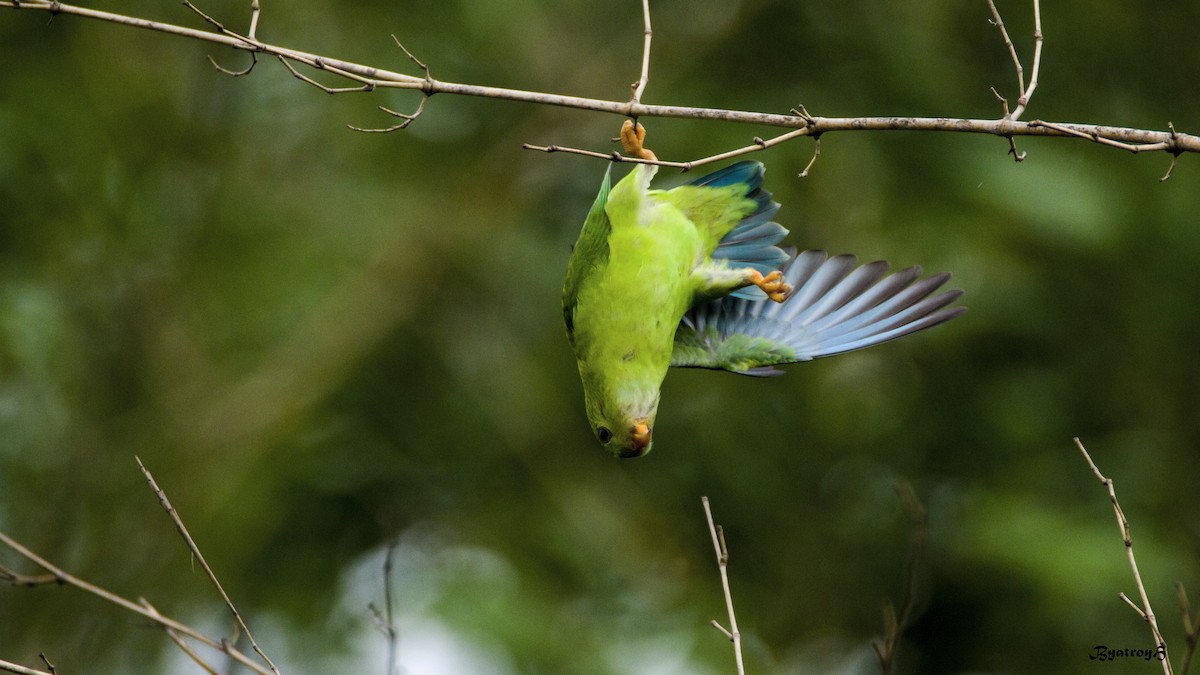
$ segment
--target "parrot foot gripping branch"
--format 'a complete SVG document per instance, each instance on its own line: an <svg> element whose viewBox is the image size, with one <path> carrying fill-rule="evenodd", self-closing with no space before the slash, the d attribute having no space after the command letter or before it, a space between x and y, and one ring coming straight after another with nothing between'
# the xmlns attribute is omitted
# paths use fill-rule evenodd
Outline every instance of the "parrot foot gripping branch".
<svg viewBox="0 0 1200 675"><path fill-rule="evenodd" d="M921 268L914 266L889 275L887 262L878 261L858 266L856 257L778 247L789 231L772 220L780 207L762 187L763 164L745 160L667 191L649 188L658 166L641 162L613 186L610 164L570 258L563 293L564 321L582 380L586 413L596 439L616 457L639 457L650 451L661 386L669 367L701 367L757 376L782 374L774 366L842 353L875 345L943 323L966 312L966 307L952 306L962 290L937 291L951 276L946 272L919 280ZM631 157L653 161L656 155L644 147L645 128L627 119L621 130L622 146Z"/></svg>

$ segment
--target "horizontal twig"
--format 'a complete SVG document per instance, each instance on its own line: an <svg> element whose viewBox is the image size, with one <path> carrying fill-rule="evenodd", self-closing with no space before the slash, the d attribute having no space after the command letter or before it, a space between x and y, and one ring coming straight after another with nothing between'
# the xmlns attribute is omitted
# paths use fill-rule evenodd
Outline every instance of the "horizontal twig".
<svg viewBox="0 0 1200 675"><path fill-rule="evenodd" d="M936 117L819 117L700 107L644 104L634 100L616 101L444 81L425 76L420 77L265 43L252 37L202 30L47 0L0 0L0 7L72 15L170 34L252 52L270 54L335 73L351 73L358 82L370 81L375 87L419 90L428 95L440 93L515 101L636 117L660 117L708 120L807 130L804 135L816 136L841 131L910 131L978 133L1010 138L1014 136L1043 136L1087 139L1098 142L1102 139L1137 147L1134 151L1163 150L1173 153L1200 152L1200 135L1092 124Z"/></svg>

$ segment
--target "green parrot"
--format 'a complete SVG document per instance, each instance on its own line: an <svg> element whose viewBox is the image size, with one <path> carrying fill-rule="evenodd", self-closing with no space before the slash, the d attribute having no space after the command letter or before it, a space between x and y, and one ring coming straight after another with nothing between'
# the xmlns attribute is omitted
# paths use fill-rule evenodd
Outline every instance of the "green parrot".
<svg viewBox="0 0 1200 675"><path fill-rule="evenodd" d="M854 256L829 257L822 251L795 252L776 246L789 232L771 219L780 208L761 187L764 169L761 163L743 161L668 191L648 188L657 166L640 163L613 187L610 166L570 257L563 293L563 315L582 381L586 414L598 441L616 457L639 457L650 451L661 386L669 366L710 368L757 376L782 374L774 365L804 361L874 345L948 321L966 311L966 307L947 307L963 293L956 290L933 294L950 277L947 272L918 281L919 266L886 276L888 264L880 260L857 268ZM626 151L633 156L653 160L654 154L643 147L645 129L627 120L620 136Z"/></svg>

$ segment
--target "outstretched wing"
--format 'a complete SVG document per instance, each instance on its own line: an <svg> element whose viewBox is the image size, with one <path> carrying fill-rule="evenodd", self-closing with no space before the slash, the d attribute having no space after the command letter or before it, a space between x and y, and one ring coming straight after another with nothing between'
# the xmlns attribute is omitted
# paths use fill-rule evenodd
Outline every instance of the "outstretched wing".
<svg viewBox="0 0 1200 675"><path fill-rule="evenodd" d="M692 308L683 318L676 333L671 365L729 370L740 374L764 376L783 373L772 366L842 353L878 344L940 324L966 312L966 307L947 307L963 294L960 289L933 294L950 278L947 272L917 281L922 269L914 266L887 276L887 262L877 261L855 268L856 258L847 254L831 258L823 251L805 251L791 260L783 271L786 281L795 289L783 303L727 297Z"/></svg>

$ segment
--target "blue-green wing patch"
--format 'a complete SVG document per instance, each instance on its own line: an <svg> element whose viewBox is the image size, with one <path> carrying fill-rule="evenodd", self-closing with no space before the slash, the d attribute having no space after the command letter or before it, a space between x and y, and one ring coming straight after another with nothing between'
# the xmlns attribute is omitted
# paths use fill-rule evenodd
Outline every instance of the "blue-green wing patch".
<svg viewBox="0 0 1200 675"><path fill-rule="evenodd" d="M754 203L754 209L721 238L711 257L728 261L731 267L753 267L765 275L779 268L789 260L789 252L777 246L788 235L788 230L772 220L780 208L773 200L771 194L761 188L765 169L761 163L753 161L742 161L696 180L690 185L708 187L743 186L745 198ZM748 299L765 299L765 295L754 286L734 291L733 296Z"/></svg>

